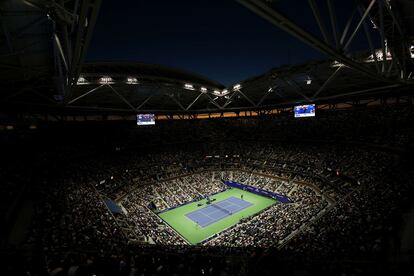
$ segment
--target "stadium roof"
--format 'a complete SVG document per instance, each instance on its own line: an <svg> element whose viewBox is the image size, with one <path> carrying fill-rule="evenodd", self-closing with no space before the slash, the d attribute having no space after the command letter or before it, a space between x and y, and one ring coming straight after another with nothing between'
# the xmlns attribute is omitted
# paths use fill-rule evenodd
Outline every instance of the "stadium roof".
<svg viewBox="0 0 414 276"><path fill-rule="evenodd" d="M108 111L172 113L177 112L202 112L255 109L291 105L299 103L322 102L341 98L346 99L357 96L370 94L387 93L401 88L405 85L385 80L381 81L367 77L346 66L328 61L318 61L299 65L275 68L264 74L244 81L227 88L215 82L177 70L154 65L150 65L126 63L113 63L85 64L80 80L73 91L73 98L68 104L69 108L89 110L99 109Z"/></svg>
<svg viewBox="0 0 414 276"><path fill-rule="evenodd" d="M329 21L334 27L335 17L329 6L330 20L322 20L320 10L315 1L309 1L316 22L320 30L319 34L309 33L274 9L271 3L258 0L239 0L242 4L266 20L326 55L328 59L297 65L286 65L229 87L195 74L163 66L126 62L84 63L85 54L93 30L100 4L100 0L90 1L65 1L63 6L53 1L32 0L28 1L14 1L8 0L0 4L3 43L0 49L1 86L0 105L3 110L10 111L22 110L66 113L98 112L103 113L110 112L135 113L142 112L175 113L216 112L262 109L312 102L319 103L349 100L383 94L407 93L412 86L414 68L413 63L414 50L413 45L414 23L411 13L412 2L406 0L386 1L379 0L365 1L354 10L360 17L351 16L344 30L338 30L331 25L328 29ZM359 53L351 53L346 50L357 34L366 36L366 50Z"/></svg>

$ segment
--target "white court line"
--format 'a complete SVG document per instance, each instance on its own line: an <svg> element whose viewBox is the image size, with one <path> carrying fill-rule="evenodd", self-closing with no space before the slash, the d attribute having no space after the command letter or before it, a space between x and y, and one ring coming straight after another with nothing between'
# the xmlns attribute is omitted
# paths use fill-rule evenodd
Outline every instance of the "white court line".
<svg viewBox="0 0 414 276"><path fill-rule="evenodd" d="M204 213L202 210L201 212L205 214L209 214L216 213L217 211L217 209L216 208L212 208L210 209L214 211L212 212L206 212Z"/></svg>
<svg viewBox="0 0 414 276"><path fill-rule="evenodd" d="M202 214L205 216L211 219L215 219L209 215L212 215L210 214L220 213L220 211L219 211L215 210L217 211L207 214Z"/></svg>
<svg viewBox="0 0 414 276"><path fill-rule="evenodd" d="M226 217L227 216L216 218L212 218L214 217L206 216L208 217L212 220L208 221L206 225L204 226L207 226Z"/></svg>
<svg viewBox="0 0 414 276"><path fill-rule="evenodd" d="M206 210L201 209L196 212L197 216L199 216L209 219L203 227L207 226L215 222L232 215L252 205L251 203L246 206L240 205L234 202L231 201L235 199L238 200L237 198L233 197L232 197L222 201L221 201L217 203L213 203L212 205L205 207ZM231 214L226 214L224 211L214 207L213 205L215 205L226 210L226 211L230 213ZM224 214L226 216L214 217L216 213ZM234 206L238 209L236 210L230 210L226 208L230 208ZM211 208L207 208L211 206ZM209 211L212 210L213 212ZM250 202L245 202L248 203Z"/></svg>

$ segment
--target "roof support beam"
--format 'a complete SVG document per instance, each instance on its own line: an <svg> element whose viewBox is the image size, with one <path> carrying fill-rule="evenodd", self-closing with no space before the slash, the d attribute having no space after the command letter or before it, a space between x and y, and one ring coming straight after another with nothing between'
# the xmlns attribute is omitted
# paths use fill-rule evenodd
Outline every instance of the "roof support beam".
<svg viewBox="0 0 414 276"><path fill-rule="evenodd" d="M232 95L229 97L223 105L222 107L223 109L227 107L233 100L234 97L238 94L238 90L234 91Z"/></svg>
<svg viewBox="0 0 414 276"><path fill-rule="evenodd" d="M369 48L370 46L370 51L373 56L374 61L378 74L380 71L380 70L377 56L374 47L368 25L365 19L362 23L363 23L364 32L368 42ZM363 7L359 5L358 10L362 17L363 14Z"/></svg>
<svg viewBox="0 0 414 276"><path fill-rule="evenodd" d="M85 0L81 2L79 9L79 20L75 31L75 27L72 33L76 35L76 39L72 43L73 48L70 72L69 77L69 82L71 86L76 85L86 54L87 49L89 45L101 4L101 0Z"/></svg>
<svg viewBox="0 0 414 276"><path fill-rule="evenodd" d="M329 39L326 30L326 28L321 18L319 10L316 2L314 1L316 0L308 0L308 2L312 10L314 16L316 20L323 37L326 44L330 44Z"/></svg>
<svg viewBox="0 0 414 276"><path fill-rule="evenodd" d="M354 13L352 13L352 14L348 20L345 27L343 32L341 36L340 43L340 45L343 45L346 37L348 33L350 27L352 23L354 15Z"/></svg>
<svg viewBox="0 0 414 276"><path fill-rule="evenodd" d="M314 100L330 100L348 96L353 96L370 92L375 92L383 90L387 90L395 88L401 87L401 84L393 84L389 85L360 90L344 93L331 96L321 97Z"/></svg>
<svg viewBox="0 0 414 276"><path fill-rule="evenodd" d="M330 76L316 92L312 97L312 99L315 99L326 87L336 76L342 68L344 66L339 66Z"/></svg>
<svg viewBox="0 0 414 276"><path fill-rule="evenodd" d="M271 23L299 39L317 50L342 63L353 69L365 74L373 78L382 82L386 81L395 82L387 79L373 71L368 67L349 58L338 51L304 30L281 14L270 7L262 1L258 0L239 0L237 1ZM333 23L337 22L334 18Z"/></svg>
<svg viewBox="0 0 414 276"><path fill-rule="evenodd" d="M260 106L270 93L274 91L274 87L270 87L272 88L269 88L261 98L259 101L256 105L256 106Z"/></svg>
<svg viewBox="0 0 414 276"><path fill-rule="evenodd" d="M256 104L242 92L241 89L238 89L238 91L251 105L256 107Z"/></svg>
<svg viewBox="0 0 414 276"><path fill-rule="evenodd" d="M381 72L384 73L386 69L387 55L387 51L385 43L386 37L385 38L384 23L383 5L378 5L378 11L380 23L379 29L380 31L381 41L383 57L382 58L382 63Z"/></svg>
<svg viewBox="0 0 414 276"><path fill-rule="evenodd" d="M71 105L67 105L63 108L67 109L72 110L96 111L99 112L106 112L104 111L111 112L115 112L130 113L131 111L131 109L113 108L104 107L88 106L81 106Z"/></svg>
<svg viewBox="0 0 414 276"><path fill-rule="evenodd" d="M190 103L185 110L188 111L198 100L203 94L204 94L206 93L202 92L193 100L194 101Z"/></svg>
<svg viewBox="0 0 414 276"><path fill-rule="evenodd" d="M137 111L141 110L141 109L153 96L152 95L148 97L136 108Z"/></svg>
<svg viewBox="0 0 414 276"><path fill-rule="evenodd" d="M79 96L69 101L68 104L69 105L73 103L90 94L98 90L104 86L106 85L103 84L99 86L94 88Z"/></svg>
<svg viewBox="0 0 414 276"><path fill-rule="evenodd" d="M316 98L314 101L318 101L333 100L339 98L350 96L356 96L361 94L365 94L371 92L388 91L391 89L398 88L402 86L401 84L392 84L390 85L389 85L377 87L366 89L349 92L335 95ZM265 105L260 108L268 108L284 106L288 106L300 103L306 103L306 101L304 100L300 100L298 101L294 101L286 102L278 104L270 105Z"/></svg>
<svg viewBox="0 0 414 276"><path fill-rule="evenodd" d="M403 35L403 31L400 23L390 6L390 5L387 1L383 0L379 0L384 5L391 16L393 20L393 22L397 28L401 35L402 33Z"/></svg>
<svg viewBox="0 0 414 276"><path fill-rule="evenodd" d="M181 102L180 102L176 99L174 95L169 94L168 96L184 111L187 109L181 104Z"/></svg>
<svg viewBox="0 0 414 276"><path fill-rule="evenodd" d="M393 84L391 85L381 86L368 89L354 91L330 96L320 97L316 100L320 102L322 101L338 99L349 96L357 96L361 94L365 94L373 92L377 93L376 94L389 92L391 89L403 87L401 84ZM135 114L136 112L130 109L122 108L113 108L90 106L85 105L81 106L69 105L64 107L67 110L81 110L85 111L106 112L117 112L129 114ZM281 108L290 106L295 104L302 103L306 103L305 99L297 101L297 100L275 104L264 105L259 107L250 107L252 106L240 107L228 108L224 111L232 111L236 112L240 111L244 111L263 110L282 107ZM153 110L150 109L142 111L150 113L171 114L176 114L180 111L174 110ZM206 109L202 109L192 110L190 114L199 113L213 112L215 113L219 112L223 112L223 110L213 110L205 108ZM45 104L27 103L23 103L28 106L39 107L51 107L56 108L56 105ZM181 111L182 113L188 113L185 111ZM59 108L54 110L63 110Z"/></svg>
<svg viewBox="0 0 414 276"><path fill-rule="evenodd" d="M296 93L306 100L309 101L311 101L312 100L303 93L302 92L300 88L296 83L292 81L287 79L288 78L281 78L282 80L292 88L294 89L295 93Z"/></svg>
<svg viewBox="0 0 414 276"><path fill-rule="evenodd" d="M136 112L136 108L124 97L115 89L109 84L108 85L115 94L125 103L135 112Z"/></svg>
<svg viewBox="0 0 414 276"><path fill-rule="evenodd" d="M356 27L348 39L349 40L345 43L344 48L345 52L347 50L349 46L356 34L359 30L362 24L368 15L370 11L374 4L375 4L376 0L372 0L369 5L367 9L365 11L363 15L358 23Z"/></svg>
<svg viewBox="0 0 414 276"><path fill-rule="evenodd" d="M79 76L82 66L86 56L87 51L93 32L96 22L97 16L98 16L101 3L101 0L92 0L94 1L89 1L89 8L91 9L90 16L86 18L85 25L83 26L87 25L84 37L82 39L82 46L81 44L82 49L80 50L78 62L76 65L73 77L77 80Z"/></svg>
<svg viewBox="0 0 414 276"><path fill-rule="evenodd" d="M393 59L392 58L391 63L388 68L387 73L388 78L391 74L392 72L393 67L394 69L395 60Z"/></svg>
<svg viewBox="0 0 414 276"><path fill-rule="evenodd" d="M223 109L223 107L222 107L216 102L215 101L207 92L206 94L210 101L209 102L216 106L218 109Z"/></svg>
<svg viewBox="0 0 414 276"><path fill-rule="evenodd" d="M54 34L53 49L54 55L55 76L55 82L59 95L61 95L63 100L66 93L67 84L66 80L64 76L68 71L67 70L67 65L58 39L56 33ZM66 70L64 73L63 66L64 65Z"/></svg>
<svg viewBox="0 0 414 276"><path fill-rule="evenodd" d="M337 50L340 47L338 37L338 30L336 16L334 9L334 7L331 1L332 0L327 0L328 8L331 24L334 40Z"/></svg>
<svg viewBox="0 0 414 276"><path fill-rule="evenodd" d="M68 71L68 64L66 60L65 55L63 52L62 46L59 39L57 35L55 33L54 37L56 46L59 51L60 57L61 55L61 60L63 61L63 65L65 66L66 71Z"/></svg>
<svg viewBox="0 0 414 276"><path fill-rule="evenodd" d="M412 68L414 68L414 63L411 57L410 48L410 38L405 29L402 23L400 13L399 15L398 3L395 1L378 0L380 4L385 7L386 12L383 11L383 17L385 17L386 26L384 28L385 37L386 37L388 41L387 46L392 56L393 64L398 70L393 71L394 75L398 71L402 72L400 76L402 81L409 82L413 81L407 77L409 71L412 71Z"/></svg>

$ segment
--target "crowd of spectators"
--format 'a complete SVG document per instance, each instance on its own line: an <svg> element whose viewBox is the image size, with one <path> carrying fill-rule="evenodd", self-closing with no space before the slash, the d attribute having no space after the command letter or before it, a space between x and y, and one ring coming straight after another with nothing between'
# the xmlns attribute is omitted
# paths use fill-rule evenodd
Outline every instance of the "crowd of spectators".
<svg viewBox="0 0 414 276"><path fill-rule="evenodd" d="M264 215L253 219L263 222L268 228L261 235L267 238L267 242L260 241L258 234L253 237L255 241L240 243L234 242L226 236L222 238L217 238L206 244L221 246L275 246L288 234L293 231L305 221L311 218L327 205L327 200L323 201L321 196L311 189L305 186L299 186L286 180L280 180L249 172L233 171L214 171L210 170L160 182L137 189L125 196L119 203L126 209L128 219L135 230L140 235L144 235L144 239L163 244L180 244L185 242L168 227L149 209L150 204L154 203L158 211L162 211L168 208L175 207L194 200L225 190L227 187L223 184L223 180L232 180L247 184L281 194L289 196L294 202L283 207L279 204L271 207L266 211L267 217L284 218L295 223L295 227L284 223L276 223L271 220L262 220ZM240 231L240 226L227 232L235 239L242 235L249 236L251 231ZM246 222L244 227L257 228L253 231L260 232L256 224ZM280 231L275 227L284 228ZM278 236L278 231L284 232Z"/></svg>
<svg viewBox="0 0 414 276"><path fill-rule="evenodd" d="M317 260L348 260L367 257L384 257L392 250L398 251L398 236L401 212L406 206L413 183L406 159L412 144L412 106L399 109L381 109L368 111L330 111L316 118L298 120L282 117L278 119L270 117L161 123L157 127L123 132L100 130L84 141L71 142L81 131L77 130L63 139L58 135L50 137L49 132L21 138L28 143L23 154L32 156L19 169L26 169L32 164L31 172L21 177L14 177L16 165L5 166L1 174L4 179L21 184L2 186L11 199L22 188L34 202L35 208L26 237L18 247L35 253L47 265L33 269L38 260L27 261L26 271L40 271L46 267L51 272L68 272L71 268L109 275L149 274L156 275L186 274L190 271L210 275L231 275L244 273L270 256L280 256L280 252L311 262ZM153 202L158 210L164 210L224 189L223 179L233 180L287 195L293 199L293 204L277 204L221 233L201 246L189 248L184 240L160 220L149 204ZM112 214L104 203L104 199L112 199L123 207L124 213Z"/></svg>

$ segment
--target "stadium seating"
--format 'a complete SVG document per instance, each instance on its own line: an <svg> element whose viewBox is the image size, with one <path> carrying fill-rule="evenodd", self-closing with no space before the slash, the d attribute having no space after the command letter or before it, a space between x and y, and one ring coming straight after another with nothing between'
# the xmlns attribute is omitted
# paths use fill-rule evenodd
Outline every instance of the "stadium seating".
<svg viewBox="0 0 414 276"><path fill-rule="evenodd" d="M373 109L362 120L358 120L358 112L342 111L335 113L318 114L318 120L298 121L282 116L272 121L267 118L226 119L203 121L164 122L159 127L132 130L129 136L106 133L106 139L71 143L72 136L82 131L76 130L65 138L67 142L54 147L47 146L50 139L57 139L62 137L44 137L45 141L34 141L30 135L19 138L28 143L25 154L37 155L35 169L30 179L21 181L30 184L29 190L36 202L32 223L22 246L38 252L49 260L66 260L62 263L50 262L49 267L63 266L66 270L73 264L97 263L107 259L125 263L125 267L139 271L156 271L162 264L165 275L183 269L171 265L167 259L177 259L180 264L184 260L177 252L191 252L195 259L193 267L236 273L243 267L225 269L226 256L234 258L233 263L239 264L239 259L268 248L286 256L310 259L314 262L323 259L349 259L382 257L392 239L398 239L399 216L413 186L412 172L407 169L406 157L400 149L412 149L412 116L391 116L398 111ZM189 247L185 240L161 220L149 206L152 202L158 210L164 210L225 189L222 180L233 180L270 191L287 195L293 200L293 204L277 204L220 233L200 246ZM122 207L125 212L121 214L112 214L104 203L104 199L111 199ZM150 264L136 263L138 251L159 257ZM412 108L402 107L398 112L412 114ZM5 166L2 174L14 175L12 169ZM4 139L14 139L13 134L8 133ZM347 137L346 142L336 137ZM11 192L15 188L4 186ZM72 253L79 257L68 258ZM146 139L142 137L155 137L158 139ZM103 134L97 130L96 137Z"/></svg>

